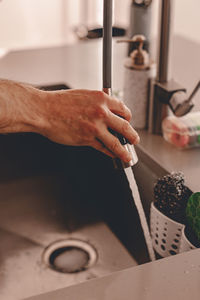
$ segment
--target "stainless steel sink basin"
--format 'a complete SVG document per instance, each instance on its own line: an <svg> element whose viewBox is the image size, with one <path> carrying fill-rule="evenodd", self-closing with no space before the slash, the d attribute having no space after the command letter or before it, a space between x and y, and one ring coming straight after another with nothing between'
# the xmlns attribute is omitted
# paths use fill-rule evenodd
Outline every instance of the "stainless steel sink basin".
<svg viewBox="0 0 200 300"><path fill-rule="evenodd" d="M1 239L0 248L0 299L12 300L20 299L34 295L64 287L114 272L137 264L104 222L97 217L89 207L80 207L76 206L76 200L66 178L58 176L39 176L0 184L0 235ZM88 242L93 245L99 255L96 264L87 270L78 273L70 274L64 274L48 268L42 259L42 255L46 247L53 242L58 240L72 238L71 237Z"/></svg>

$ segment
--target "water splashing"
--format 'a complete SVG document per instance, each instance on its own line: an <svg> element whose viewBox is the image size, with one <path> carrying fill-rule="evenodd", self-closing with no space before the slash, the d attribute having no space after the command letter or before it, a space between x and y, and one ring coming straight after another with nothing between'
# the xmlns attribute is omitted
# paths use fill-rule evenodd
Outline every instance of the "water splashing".
<svg viewBox="0 0 200 300"><path fill-rule="evenodd" d="M155 261L155 255L154 250L152 244L152 240L150 235L149 228L147 223L140 196L139 192L135 179L132 169L131 170L131 167L124 169L125 172L129 183L130 189L131 189L134 201L139 215L141 224L143 230L146 243L149 254L151 261Z"/></svg>

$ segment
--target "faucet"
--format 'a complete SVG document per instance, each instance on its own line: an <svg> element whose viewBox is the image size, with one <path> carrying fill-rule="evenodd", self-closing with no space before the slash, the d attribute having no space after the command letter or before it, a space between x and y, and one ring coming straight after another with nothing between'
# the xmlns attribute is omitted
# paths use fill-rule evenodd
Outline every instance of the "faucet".
<svg viewBox="0 0 200 300"><path fill-rule="evenodd" d="M187 99L186 89L172 79L167 78L169 77L168 66L170 44L171 32L171 24L172 4L172 0L161 0L161 13L160 30L159 53L158 62L157 75L156 79L152 79L150 83L149 113L148 122L148 132L156 134L162 134L162 120L167 116L169 112L169 107L175 115L175 116L180 117L190 112L194 105L192 100L197 91L200 87L200 80L189 97Z"/></svg>
<svg viewBox="0 0 200 300"><path fill-rule="evenodd" d="M109 95L111 96L112 95L112 91L111 87L112 83L112 22L113 4L113 0L104 0L103 21L103 91ZM126 163L121 160L118 158L113 159L113 163L115 168L118 169L125 169L135 165L138 161L138 158L134 148L122 135L111 130L110 130L119 140L125 149L130 153L132 158L131 161Z"/></svg>

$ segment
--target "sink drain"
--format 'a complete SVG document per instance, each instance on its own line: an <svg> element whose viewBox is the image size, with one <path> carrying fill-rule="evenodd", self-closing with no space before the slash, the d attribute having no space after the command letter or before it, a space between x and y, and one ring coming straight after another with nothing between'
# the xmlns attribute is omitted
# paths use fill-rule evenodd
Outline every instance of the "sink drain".
<svg viewBox="0 0 200 300"><path fill-rule="evenodd" d="M43 254L43 259L46 265L51 268L59 272L66 273L75 273L83 271L91 267L96 263L97 257L97 253L95 249L91 245L86 242L80 240L74 239L69 239L67 240L60 240L53 243L46 248Z"/></svg>

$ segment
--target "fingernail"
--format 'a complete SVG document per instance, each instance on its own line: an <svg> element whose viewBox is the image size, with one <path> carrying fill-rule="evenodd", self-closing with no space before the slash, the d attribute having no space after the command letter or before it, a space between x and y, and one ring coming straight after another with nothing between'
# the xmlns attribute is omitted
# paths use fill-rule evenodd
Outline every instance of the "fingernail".
<svg viewBox="0 0 200 300"><path fill-rule="evenodd" d="M126 157L125 162L130 162L132 158L131 154L129 152Z"/></svg>

